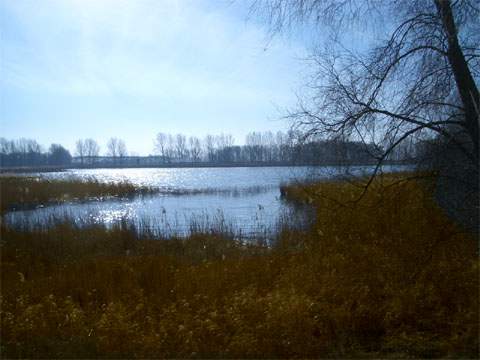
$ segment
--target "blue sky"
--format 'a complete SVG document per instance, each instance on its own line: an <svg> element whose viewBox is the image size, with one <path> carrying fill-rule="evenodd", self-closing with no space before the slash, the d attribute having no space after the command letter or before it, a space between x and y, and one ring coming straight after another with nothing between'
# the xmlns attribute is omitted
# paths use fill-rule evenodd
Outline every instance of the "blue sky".
<svg viewBox="0 0 480 360"><path fill-rule="evenodd" d="M288 127L278 110L295 104L295 91L301 85L305 64L301 59L306 56L305 46L294 37L276 37L269 42L266 26L248 16L247 0L210 0L0 0L1 52L0 95L1 136L8 138L33 137L46 146L54 142L63 144L72 151L76 139L90 137L98 140L103 152L109 136L123 138L130 152L145 155L153 152L153 137L158 131L200 136L224 132L233 134L237 143L243 143L245 134L250 131L280 130Z"/></svg>

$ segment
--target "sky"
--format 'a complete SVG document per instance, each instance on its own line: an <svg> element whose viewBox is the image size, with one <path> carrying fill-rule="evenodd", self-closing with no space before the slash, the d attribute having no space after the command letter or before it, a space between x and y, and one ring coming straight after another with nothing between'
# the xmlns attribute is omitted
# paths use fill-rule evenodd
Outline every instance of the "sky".
<svg viewBox="0 0 480 360"><path fill-rule="evenodd" d="M271 39L266 25L259 19L249 16L248 0L0 0L0 7L0 66L0 136L10 139L33 138L46 147L51 143L61 143L73 152L76 139L92 138L97 140L104 154L109 137L117 137L125 140L129 153L143 155L153 154L153 140L157 132L178 133L202 137L207 134L231 133L239 145L249 131L286 130L289 124L281 119L284 109L295 105L295 91L301 86L307 52L305 44L295 36L277 36Z"/></svg>

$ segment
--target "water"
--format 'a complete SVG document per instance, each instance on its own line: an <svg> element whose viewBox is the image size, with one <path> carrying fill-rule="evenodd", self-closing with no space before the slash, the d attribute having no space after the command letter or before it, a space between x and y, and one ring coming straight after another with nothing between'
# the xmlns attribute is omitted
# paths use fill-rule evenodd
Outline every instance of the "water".
<svg viewBox="0 0 480 360"><path fill-rule="evenodd" d="M205 231L220 230L232 233L239 237L270 236L276 232L281 223L289 223L293 226L305 226L303 222L305 209L299 209L281 200L279 188L282 183L302 182L313 179L332 178L346 174L359 175L366 174L372 171L373 167L365 166L347 168L341 167L253 167L231 168L105 169L74 169L62 172L37 173L33 175L49 179L61 179L70 178L89 179L93 178L103 182L113 182L128 181L136 185L151 186L160 189L158 194L125 199L68 203L23 211L16 211L5 214L5 223L15 226L34 226L48 224L51 219L65 218L78 224L93 223L100 223L108 226L120 221L125 221L135 224L138 228L147 227L153 232L167 236L176 235L183 236L195 231ZM398 168L386 167L385 171L398 170Z"/></svg>

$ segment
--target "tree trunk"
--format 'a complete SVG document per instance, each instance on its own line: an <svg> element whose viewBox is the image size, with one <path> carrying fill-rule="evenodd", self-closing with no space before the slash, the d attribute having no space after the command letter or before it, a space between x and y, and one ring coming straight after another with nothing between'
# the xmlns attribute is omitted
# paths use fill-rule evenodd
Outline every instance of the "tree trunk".
<svg viewBox="0 0 480 360"><path fill-rule="evenodd" d="M452 11L450 0L434 0L442 21L443 27L448 40L448 47L447 56L454 75L455 80L465 112L465 117L466 127L472 140L474 151L474 156L478 161L479 155L479 122L480 98L478 90L458 41L457 30Z"/></svg>

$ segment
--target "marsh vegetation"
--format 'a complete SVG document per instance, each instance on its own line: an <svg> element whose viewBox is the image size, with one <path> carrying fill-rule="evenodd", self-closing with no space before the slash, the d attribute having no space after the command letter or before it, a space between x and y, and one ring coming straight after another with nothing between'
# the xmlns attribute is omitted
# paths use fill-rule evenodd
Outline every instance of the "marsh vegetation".
<svg viewBox="0 0 480 360"><path fill-rule="evenodd" d="M68 179L41 179L37 177L25 176L0 176L0 212L3 213L9 210L27 209L57 203L62 203L71 201L99 199L106 198L116 198L131 197L135 195L148 194L156 193L154 187L136 186L126 181L105 183L93 178L89 178L81 180L73 178Z"/></svg>
<svg viewBox="0 0 480 360"><path fill-rule="evenodd" d="M141 233L124 222L109 228L98 223L83 228L61 221L51 227L23 232L1 225L2 320L2 356L11 357L153 358L324 357L474 357L478 352L478 262L478 248L475 239L451 222L433 200L426 181L403 182L395 175L378 178L363 197L357 201L362 188L354 183L325 181L321 183L283 188L289 201L308 202L316 208L315 223L311 228L302 230L282 229L271 244L238 241L219 229L161 241L148 231Z"/></svg>

